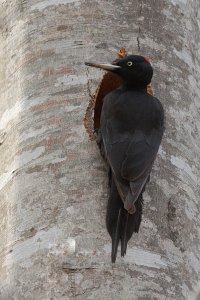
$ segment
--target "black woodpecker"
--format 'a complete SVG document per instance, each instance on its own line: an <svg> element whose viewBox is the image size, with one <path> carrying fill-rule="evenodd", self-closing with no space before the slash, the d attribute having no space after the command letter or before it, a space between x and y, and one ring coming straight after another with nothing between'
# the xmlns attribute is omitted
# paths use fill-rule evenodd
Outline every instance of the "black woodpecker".
<svg viewBox="0 0 200 300"><path fill-rule="evenodd" d="M153 69L148 59L144 57L136 55L129 55L110 64L98 63L84 63L88 66L99 68L115 73L123 79L124 84L119 88L106 95L103 101L103 105L101 114L100 127L98 131L98 144L100 145L101 151L109 166L109 177L110 193L107 208L106 225L112 240L112 250L111 259L114 264L116 258L119 241L121 241L121 256L126 255L127 243L133 233L139 231L141 221L143 200L142 195L149 180L151 170L161 142L164 130L164 113L162 105L158 99L147 93L147 86L151 81L153 74Z"/></svg>

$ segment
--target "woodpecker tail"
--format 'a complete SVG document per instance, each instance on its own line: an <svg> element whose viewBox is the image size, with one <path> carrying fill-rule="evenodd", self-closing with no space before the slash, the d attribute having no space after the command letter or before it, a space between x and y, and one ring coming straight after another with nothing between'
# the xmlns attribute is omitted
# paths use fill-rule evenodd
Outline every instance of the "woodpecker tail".
<svg viewBox="0 0 200 300"><path fill-rule="evenodd" d="M114 180L111 177L110 192L110 196L108 201L106 221L107 229L111 237L112 241L112 250L111 259L113 263L116 261L117 252L119 241L121 241L121 256L124 256L126 254L127 244L133 233L134 232L138 232L140 227L142 212L142 205L143 201L142 198L142 194L140 195L135 203L136 211L134 214L129 214L124 208L123 202L122 202L116 187Z"/></svg>

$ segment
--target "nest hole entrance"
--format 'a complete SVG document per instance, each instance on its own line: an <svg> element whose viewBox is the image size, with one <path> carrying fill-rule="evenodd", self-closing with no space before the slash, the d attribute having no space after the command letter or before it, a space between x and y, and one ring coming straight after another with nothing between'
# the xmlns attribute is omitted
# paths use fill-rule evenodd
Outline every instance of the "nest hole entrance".
<svg viewBox="0 0 200 300"><path fill-rule="evenodd" d="M104 97L112 91L118 88L122 85L123 81L116 75L110 72L109 72L105 74L102 80L98 90L96 94L95 101L94 111L94 115L93 120L94 118L94 127L93 125L94 130L99 128L100 126L100 121L101 113L103 102Z"/></svg>
<svg viewBox="0 0 200 300"><path fill-rule="evenodd" d="M106 72L103 77L98 87L94 96L90 99L86 112L84 120L84 125L88 133L91 140L95 140L95 133L94 133L96 129L100 128L100 124L101 112L104 98L107 94L121 86L123 82L121 78L114 74L110 72ZM125 48L121 48L118 53L118 58L116 59L121 59L126 56L128 54Z"/></svg>

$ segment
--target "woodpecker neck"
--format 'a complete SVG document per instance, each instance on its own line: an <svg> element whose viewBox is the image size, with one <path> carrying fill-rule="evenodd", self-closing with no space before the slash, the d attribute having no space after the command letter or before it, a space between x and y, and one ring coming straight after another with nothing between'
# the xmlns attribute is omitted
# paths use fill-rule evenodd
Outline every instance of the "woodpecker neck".
<svg viewBox="0 0 200 300"><path fill-rule="evenodd" d="M145 93L147 93L147 85L141 86L135 86L131 84L127 83L126 82L123 86L124 89L129 90L139 91Z"/></svg>

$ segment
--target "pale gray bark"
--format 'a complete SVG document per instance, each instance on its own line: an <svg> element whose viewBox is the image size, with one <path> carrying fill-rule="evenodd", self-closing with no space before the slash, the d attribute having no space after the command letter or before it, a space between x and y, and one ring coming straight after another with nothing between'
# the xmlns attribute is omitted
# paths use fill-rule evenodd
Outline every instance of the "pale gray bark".
<svg viewBox="0 0 200 300"><path fill-rule="evenodd" d="M200 265L200 231L198 181L200 166L199 158L200 136L199 105L200 83L200 7L199 0L145 0L141 1L115 0L1 0L0 75L0 160L0 299L38 299L160 299L187 299L199 279ZM97 70L88 70L82 63L86 60L113 60L122 45L131 53L139 53L151 58L155 71L153 85L155 94L162 102L166 111L166 133L144 199L144 213L140 233L133 236L129 244L126 259L117 258L117 263L113 266L110 261L110 238L105 228L105 213L108 194L106 167L100 156L95 142L90 142L83 126L83 120L89 97L89 85L94 90L103 73Z"/></svg>

